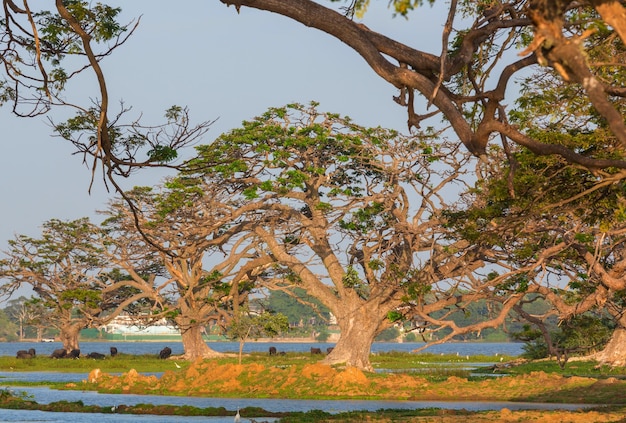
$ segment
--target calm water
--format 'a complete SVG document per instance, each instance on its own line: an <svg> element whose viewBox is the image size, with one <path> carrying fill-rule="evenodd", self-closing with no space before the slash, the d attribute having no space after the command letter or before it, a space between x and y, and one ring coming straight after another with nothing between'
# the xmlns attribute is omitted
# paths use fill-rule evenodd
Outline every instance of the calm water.
<svg viewBox="0 0 626 423"><path fill-rule="evenodd" d="M87 405L107 406L145 404L187 405L204 408L209 407L224 407L230 410L246 407L260 407L269 411L295 411L324 410L331 413L359 410L375 411L382 409L415 409L432 407L450 409L464 409L474 411L501 409L505 407L512 410L525 409L563 409L574 410L586 407L582 404L551 404L504 402L452 402L430 401L376 401L354 400L297 400L212 398L101 394L93 392L67 391L58 391L40 387L15 387L11 389L17 393L23 392L39 403L46 403L63 400L70 401L81 401ZM0 410L0 422L36 421L51 422L114 422L118 423L129 422L164 422L201 421L213 423L233 421L233 417L207 418L146 416L139 418L135 415L119 415L60 413L33 412L20 410ZM276 421L272 419L256 419L260 421Z"/></svg>
<svg viewBox="0 0 626 423"><path fill-rule="evenodd" d="M522 353L522 343L465 343L459 342L434 345L423 351L425 353L471 355L507 355L516 356ZM80 346L82 355L94 352L109 354L110 347L116 347L120 353L135 354L156 354L166 346L170 347L174 355L183 353L182 342L110 342L81 342ZM312 347L320 347L324 352L327 347L335 346L331 343L293 343L249 342L244 345L244 353L257 352L267 352L270 346L275 346L278 351L293 352L307 352ZM13 342L0 342L0 355L14 356L18 350L27 350L34 347L39 355L50 355L53 350L63 347L60 342L47 343ZM422 343L374 343L372 347L372 353L395 351L409 352L425 345ZM220 352L238 352L238 342L215 342L207 344L213 349Z"/></svg>

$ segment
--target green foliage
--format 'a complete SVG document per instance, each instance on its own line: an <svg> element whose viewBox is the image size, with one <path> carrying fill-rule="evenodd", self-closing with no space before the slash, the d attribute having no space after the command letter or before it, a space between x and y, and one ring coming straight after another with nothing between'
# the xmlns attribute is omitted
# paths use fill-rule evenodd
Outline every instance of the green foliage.
<svg viewBox="0 0 626 423"><path fill-rule="evenodd" d="M117 15L121 12L121 8L114 8L102 3L96 3L93 5L88 2L76 0L68 0L63 3L67 9L79 22L85 31L97 42L104 42L109 41L119 36L128 29L116 22ZM78 37L61 17L46 11L36 15L42 28L42 39L53 46L57 46L56 50L71 52L82 51L82 44Z"/></svg>
<svg viewBox="0 0 626 423"><path fill-rule="evenodd" d="M149 156L150 161L160 163L165 163L170 162L177 158L178 154L176 150L168 146L157 145L147 152L148 158Z"/></svg>
<svg viewBox="0 0 626 423"><path fill-rule="evenodd" d="M330 337L330 332L326 326L321 326L315 338L318 342L327 342Z"/></svg>
<svg viewBox="0 0 626 423"><path fill-rule="evenodd" d="M386 329L376 336L375 341L382 342L388 342L393 341L399 338L400 334L400 332L398 328L394 326L391 327Z"/></svg>
<svg viewBox="0 0 626 423"><path fill-rule="evenodd" d="M230 323L227 331L227 335L230 339L244 341L250 338L256 339L260 337L274 337L289 329L289 324L287 316L277 313L262 312L261 314L252 314L247 308L242 308L239 312L234 315Z"/></svg>
<svg viewBox="0 0 626 423"><path fill-rule="evenodd" d="M574 316L567 320L562 322L550 331L550 336L554 347L561 353L565 353L570 356L575 355L585 355L591 352L601 350L609 340L615 327L613 321L605 316L598 316L590 313ZM533 329L531 325L525 324L522 331L511 334L518 340L525 341L523 358L536 359L547 358L550 354L550 350L541 331Z"/></svg>
<svg viewBox="0 0 626 423"><path fill-rule="evenodd" d="M272 311L287 316L290 325L297 326L301 324L306 327L310 321L314 320L317 322L327 321L329 317L329 310L317 299L309 295L301 288L296 288L292 290L293 295L280 290L274 290L270 291L267 304L267 308Z"/></svg>
<svg viewBox="0 0 626 423"><path fill-rule="evenodd" d="M19 339L18 333L19 331L18 325L13 322L5 310L0 309L0 340L11 342L16 341Z"/></svg>

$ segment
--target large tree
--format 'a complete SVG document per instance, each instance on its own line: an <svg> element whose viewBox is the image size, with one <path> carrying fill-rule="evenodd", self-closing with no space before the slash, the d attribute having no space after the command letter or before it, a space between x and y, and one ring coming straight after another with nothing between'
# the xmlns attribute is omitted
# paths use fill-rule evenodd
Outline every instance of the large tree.
<svg viewBox="0 0 626 423"><path fill-rule="evenodd" d="M221 355L208 346L202 336L207 324L217 324L225 330L238 308L246 301L263 266L271 262L269 257L259 258L255 251L256 243L250 235L239 236L239 225L245 226L246 222L237 223L238 217L242 212L221 187L206 185L188 187L189 183L182 179L167 182L162 189L137 188L124 194L126 199L114 200L105 213L108 217L104 224L111 239L108 255L113 263L131 274L139 261L151 257L163 266L164 272L157 277L153 276L143 282L134 276L138 289L152 293L150 313L144 319L168 318L181 330L185 358L190 359L213 357ZM125 200L131 200L132 206Z"/></svg>
<svg viewBox="0 0 626 423"><path fill-rule="evenodd" d="M66 352L80 348L78 339L80 330L104 325L136 300L143 296L126 295L126 282L113 280L108 275L111 269L104 253L106 245L99 228L86 218L82 218L72 221L50 220L44 223L41 237L37 238L21 235L10 241L4 258L0 263L0 276L7 281L0 288L0 293L10 295L22 286L30 286L54 317L49 320L50 324L60 331L60 337Z"/></svg>
<svg viewBox="0 0 626 423"><path fill-rule="evenodd" d="M331 2L349 4L336 10L313 0L219 0L236 8L249 7L275 13L326 33L348 46L361 56L372 70L400 91L394 100L407 108L409 128L419 128L421 122L434 116L441 116L449 122L459 140L474 155L483 156L490 141L496 137L506 144L510 142L524 146L539 155L559 155L571 162L590 167L626 167L626 161L589 154L584 155L574 146L563 145L557 141L541 139L509 122L507 116L511 102L517 95L514 80L542 67L549 67L551 75L578 90L581 102L606 120L609 132L618 140L620 150L626 149L626 124L614 101L625 98L622 57L598 60L588 53L599 46L614 42L623 44L626 40L626 10L622 1L613 0L566 1L520 0L454 1L444 4L440 1L428 1L437 8L447 7L447 19L440 35L443 45L440 51L423 51L408 44L376 32L354 19L354 15L365 15L363 22L367 23L368 0L331 0ZM437 15L420 0L394 0L389 2L395 13L409 19L413 13ZM434 106L433 112L421 112L420 103ZM417 28L415 39L436 34L420 34Z"/></svg>
<svg viewBox="0 0 626 423"><path fill-rule="evenodd" d="M626 321L624 317L624 296L626 292L626 209L622 171L593 172L554 157L539 157L524 150L514 153L514 166L493 168L495 172L479 183L472 193L473 205L467 209L449 214L449 224L464 239L471 243L481 244L513 269L526 269L516 278L511 278L499 288L507 295L512 292L538 293L551 302L561 321L567 321L592 310L613 316L616 328L608 345L597 357L603 363L623 365L626 348ZM568 133L551 132L544 135L560 136L564 143L576 142L592 150L603 133L601 124L593 135L573 130ZM540 319L521 312L532 322L541 327Z"/></svg>
<svg viewBox="0 0 626 423"><path fill-rule="evenodd" d="M471 273L483 264L477 249L465 242L450 242L438 214L443 207L451 207L458 190L463 189L468 156L453 146L442 143L433 148L433 139L404 136L381 128L364 128L336 114L318 112L314 103L309 107L293 104L280 108L274 108L207 145L197 147L199 156L189 163L189 179L197 178L210 186L218 187L240 203L239 210L246 225L236 229L256 234L260 242L257 251L259 258L268 257L277 264L265 269L260 282L270 288L301 288L321 301L336 318L342 334L334 350L324 360L328 363L342 363L370 370L369 354L372 342L377 335L403 316L428 315L467 301L480 299L490 282L478 277L472 278ZM440 319L432 324L451 324Z"/></svg>

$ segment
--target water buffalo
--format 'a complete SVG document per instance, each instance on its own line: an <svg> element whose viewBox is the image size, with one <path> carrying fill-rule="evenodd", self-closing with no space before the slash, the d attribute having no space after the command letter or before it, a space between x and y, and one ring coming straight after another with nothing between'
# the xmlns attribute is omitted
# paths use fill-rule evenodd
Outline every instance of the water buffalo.
<svg viewBox="0 0 626 423"><path fill-rule="evenodd" d="M118 353L118 351L116 347L110 347L110 353L111 357L115 357Z"/></svg>
<svg viewBox="0 0 626 423"><path fill-rule="evenodd" d="M30 348L28 351L29 354L33 357L37 356L36 355L36 350L34 348Z"/></svg>
<svg viewBox="0 0 626 423"><path fill-rule="evenodd" d="M32 354L28 351L24 350L18 350L16 354L16 358L21 359L27 359L34 358L34 354Z"/></svg>
<svg viewBox="0 0 626 423"><path fill-rule="evenodd" d="M67 355L67 351L64 349L55 349L50 356L52 358L65 358Z"/></svg>
<svg viewBox="0 0 626 423"><path fill-rule="evenodd" d="M335 349L332 347L328 347L326 351L327 351L327 354L329 354Z"/></svg>
<svg viewBox="0 0 626 423"><path fill-rule="evenodd" d="M310 351L311 355L322 355L322 352L320 348L311 347Z"/></svg>
<svg viewBox="0 0 626 423"><path fill-rule="evenodd" d="M162 359L166 359L170 357L172 353L172 350L168 347L164 347L159 353L159 358Z"/></svg>
<svg viewBox="0 0 626 423"><path fill-rule="evenodd" d="M74 359L78 359L80 356L80 349L73 349L67 354L66 358Z"/></svg>
<svg viewBox="0 0 626 423"><path fill-rule="evenodd" d="M97 352L92 352L87 355L88 358L97 359L104 359L105 357L105 355Z"/></svg>
<svg viewBox="0 0 626 423"><path fill-rule="evenodd" d="M277 350L274 346L270 346L272 347L269 347L269 355L272 356L277 354Z"/></svg>

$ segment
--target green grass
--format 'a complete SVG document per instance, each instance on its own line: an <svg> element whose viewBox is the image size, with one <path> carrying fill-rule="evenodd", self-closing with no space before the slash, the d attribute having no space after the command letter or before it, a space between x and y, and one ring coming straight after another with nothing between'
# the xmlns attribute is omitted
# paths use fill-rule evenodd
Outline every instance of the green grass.
<svg viewBox="0 0 626 423"><path fill-rule="evenodd" d="M516 375L541 371L569 376L608 377L626 377L626 368L597 367L595 362L569 361L563 370L554 360L534 361L510 367L503 367L495 371L491 366L469 369L468 365L475 363L496 363L512 361L517 357L501 356L496 357L480 355L472 356L443 355L428 353L415 354L403 352L390 352L386 353L372 354L370 358L373 368L420 375L434 381L445 379L450 376L469 377L469 373L498 373ZM75 360L69 359L52 359L44 356L31 359L19 359L8 356L0 356L0 371L33 372L88 372L96 368L108 373L122 373L134 369L141 373L149 373L185 369L191 363L181 360L162 360L152 355L134 355L120 354L115 357L107 357L102 360L83 358ZM255 363L260 365L286 368L319 362L320 357L304 353L289 353L279 356L270 356L266 353L259 352L243 355L242 365ZM238 357L234 354L217 359L218 364L238 364Z"/></svg>
<svg viewBox="0 0 626 423"><path fill-rule="evenodd" d="M565 376L574 376L600 378L612 377L621 378L626 378L626 368L622 367L599 366L595 361L571 361L567 363L563 369L562 369L555 360L539 360L537 361L531 361L514 366L508 367L503 367L494 371L492 368L479 369L475 372L483 372L519 375L542 371L546 373L554 373Z"/></svg>
<svg viewBox="0 0 626 423"><path fill-rule="evenodd" d="M167 370L177 370L176 363L182 368L188 367L189 363L184 361L162 360L152 355L134 355L120 354L115 357L107 357L101 360L97 360L85 358L77 359L52 359L48 357L36 357L32 359L18 359L14 357L4 356L0 356L0 371L39 372L88 372L95 368L99 368L103 371L112 373L123 372L134 369L140 372L161 372Z"/></svg>

